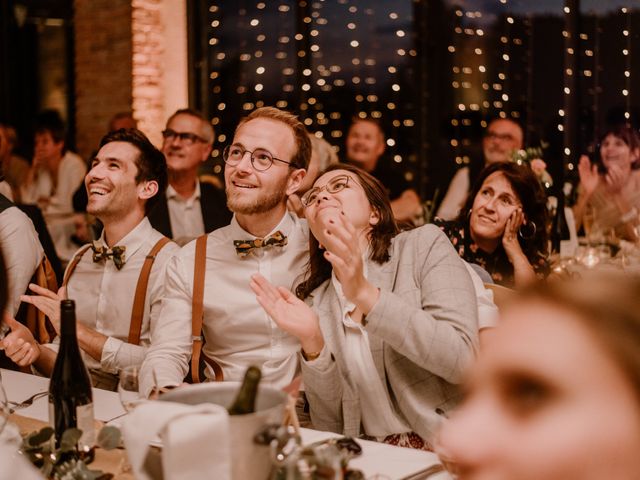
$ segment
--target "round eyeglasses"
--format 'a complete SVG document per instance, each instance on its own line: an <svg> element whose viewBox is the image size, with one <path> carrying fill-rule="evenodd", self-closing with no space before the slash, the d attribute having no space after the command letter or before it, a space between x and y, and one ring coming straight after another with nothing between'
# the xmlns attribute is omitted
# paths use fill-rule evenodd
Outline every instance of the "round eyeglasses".
<svg viewBox="0 0 640 480"><path fill-rule="evenodd" d="M258 171L266 171L271 167L274 161L277 161L288 165L293 168L298 168L298 164L276 158L267 150L259 148L252 151L247 150L241 146L237 145L228 145L223 152L223 160L229 165L233 166L238 165L246 153L250 154L251 163L254 169Z"/></svg>
<svg viewBox="0 0 640 480"><path fill-rule="evenodd" d="M305 208L316 202L320 193L324 190L332 194L338 193L348 187L350 177L346 175L341 175L335 177L322 187L315 187L307 191L301 198L301 203Z"/></svg>

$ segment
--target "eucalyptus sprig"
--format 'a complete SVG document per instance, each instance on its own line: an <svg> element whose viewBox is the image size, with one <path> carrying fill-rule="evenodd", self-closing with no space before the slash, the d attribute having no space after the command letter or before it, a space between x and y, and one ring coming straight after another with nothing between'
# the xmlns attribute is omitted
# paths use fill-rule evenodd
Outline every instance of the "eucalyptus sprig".
<svg viewBox="0 0 640 480"><path fill-rule="evenodd" d="M56 448L54 429L48 426L38 431L32 432L24 437L20 451L31 463L39 469L44 477L56 480L102 480L111 479L113 475L97 470L91 470L86 466L94 460L96 447L107 450L117 448L121 443L121 432L113 426L106 426L101 429L96 440L96 446L86 450L79 450L77 445L82 435L81 430L74 428L68 429L62 434L59 447Z"/></svg>

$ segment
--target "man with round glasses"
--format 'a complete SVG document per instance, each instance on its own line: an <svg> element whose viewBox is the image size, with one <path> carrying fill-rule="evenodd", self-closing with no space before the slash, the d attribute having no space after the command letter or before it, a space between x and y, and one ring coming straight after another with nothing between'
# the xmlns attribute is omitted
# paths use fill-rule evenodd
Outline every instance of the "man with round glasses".
<svg viewBox="0 0 640 480"><path fill-rule="evenodd" d="M305 222L287 210L287 197L298 189L304 178L311 154L311 144L304 126L293 114L271 107L264 107L256 110L240 121L231 143L224 151L227 205L234 214L230 224L207 235L204 288L202 332L204 336L203 356L207 359L207 377L228 380L241 380L247 367L252 364L261 366L264 383L281 388L290 383L298 371L297 353L300 347L297 339L282 331L261 308L249 286L251 275L260 272L274 284L292 288L299 282L308 258L308 228ZM154 387L154 371L159 387L180 385L187 372L192 351L192 306L196 257L196 242L191 242L184 247L169 265L165 282L165 291L159 318L152 333L152 346L142 366L140 391L148 395Z"/></svg>
<svg viewBox="0 0 640 480"><path fill-rule="evenodd" d="M165 196L148 216L155 229L182 244L186 243L200 235L210 232L229 223L232 215L227 208L223 192L210 183L201 182L198 177L198 169L210 156L215 137L213 127L199 112L189 109L179 109L168 119L166 129L162 132L163 138L162 150L166 157L169 175L169 184Z"/></svg>

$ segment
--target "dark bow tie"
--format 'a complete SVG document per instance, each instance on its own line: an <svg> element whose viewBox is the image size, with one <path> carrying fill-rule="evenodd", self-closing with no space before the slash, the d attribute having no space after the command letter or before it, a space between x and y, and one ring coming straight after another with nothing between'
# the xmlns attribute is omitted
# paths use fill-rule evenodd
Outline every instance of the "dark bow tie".
<svg viewBox="0 0 640 480"><path fill-rule="evenodd" d="M126 246L115 246L111 248L104 246L97 246L92 243L91 248L93 252L93 261L96 262L105 261L110 258L112 259L117 269L120 270L125 264L125 254Z"/></svg>
<svg viewBox="0 0 640 480"><path fill-rule="evenodd" d="M279 230L262 239L258 238L250 240L234 240L234 244L237 254L242 257L246 256L254 250L260 248L275 246L279 246L281 247L287 245L287 237Z"/></svg>

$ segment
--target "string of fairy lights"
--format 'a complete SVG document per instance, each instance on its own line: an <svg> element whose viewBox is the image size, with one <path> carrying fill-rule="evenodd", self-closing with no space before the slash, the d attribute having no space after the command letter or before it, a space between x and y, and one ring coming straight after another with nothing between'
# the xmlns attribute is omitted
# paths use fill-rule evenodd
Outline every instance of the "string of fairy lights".
<svg viewBox="0 0 640 480"><path fill-rule="evenodd" d="M392 159L400 164L407 155L396 149L399 137L415 126L417 106L410 105L411 92L405 90L400 72L410 69L411 57L417 57L411 34L406 27L412 23L410 0L401 9L392 3L381 3L376 8L358 0L279 0L274 2L242 0L238 2L213 1L210 10L210 90L213 94L211 120L219 133L212 156L217 157L230 134L228 117L231 105L239 102L244 113L266 104L291 110L298 114L308 129L319 137L325 137L339 150L352 115L379 119L386 129L388 150ZM391 56L385 52L391 47L395 53ZM382 22L385 26L383 34L378 28ZM234 88L233 96L228 88Z"/></svg>
<svg viewBox="0 0 640 480"><path fill-rule="evenodd" d="M218 135L212 156L218 157L240 116L262 105L275 105L298 113L310 131L325 138L339 150L352 115L379 119L386 128L387 150L394 161L401 163L414 154L404 140L413 137L419 109L414 103L419 88L411 74L417 53L414 43L412 8L402 8L401 2L369 2L354 0L293 0L221 2L211 2L209 19L210 115ZM449 144L457 164L469 164L470 130L480 117L480 127L487 127L485 119L491 116L522 118L531 123L537 106L531 103L536 86L534 80L533 35L544 35L544 29L534 29L533 13L522 14L522 4L511 0L495 0L490 8L479 2L466 2L464 7L449 1L453 32L449 44L452 110ZM578 73L584 85L593 85L587 92L594 118L599 118L602 100L601 43L612 43L601 36L598 15L594 15L595 30L580 32L571 47L567 42L563 53L568 57L580 54L581 69L563 68L562 96L569 97L582 93L571 88ZM630 121L632 101L632 52L633 42L631 9L623 6L617 14L621 15L624 67L620 91L625 118ZM561 117L556 127L559 133L565 136L570 119L561 103L554 111ZM575 168L575 152L566 143L562 149L564 165L570 170ZM568 1L562 10L563 15L579 15L570 9ZM562 33L564 37L573 34L565 29Z"/></svg>
<svg viewBox="0 0 640 480"><path fill-rule="evenodd" d="M631 57L632 46L631 23L631 15L630 8L626 7L621 7L621 14L626 17L625 28L621 31L625 41L625 46L622 51L625 60L624 81L624 87L622 90L622 94L625 98L625 109L624 116L628 122L631 118Z"/></svg>
<svg viewBox="0 0 640 480"><path fill-rule="evenodd" d="M512 33L512 28L515 22L514 17L508 13L508 0L497 0L501 7L501 17L504 21L498 41L499 48L495 60L491 57L497 53L490 48L482 26L485 22L485 13L476 9L464 11L461 7L456 7L454 13L454 41L446 48L452 56L452 78L451 85L454 90L456 113L451 120L452 128L452 135L449 142L454 151L454 156L456 164L468 164L470 159L467 153L470 141L464 133L473 122L470 112L481 112L485 118L491 112L502 118L520 118L520 112L511 106L512 96L510 90L510 81L511 59L513 46L522 46L522 39ZM482 119L479 126L486 128L486 120Z"/></svg>

